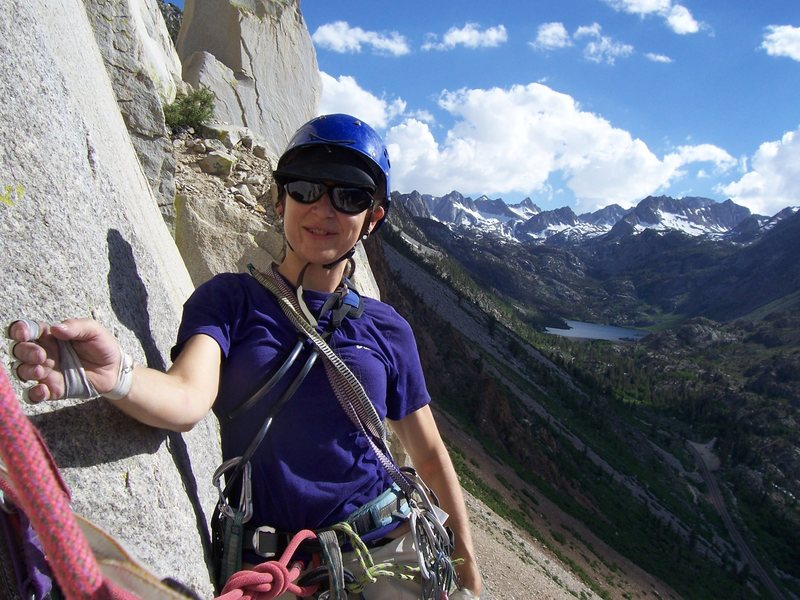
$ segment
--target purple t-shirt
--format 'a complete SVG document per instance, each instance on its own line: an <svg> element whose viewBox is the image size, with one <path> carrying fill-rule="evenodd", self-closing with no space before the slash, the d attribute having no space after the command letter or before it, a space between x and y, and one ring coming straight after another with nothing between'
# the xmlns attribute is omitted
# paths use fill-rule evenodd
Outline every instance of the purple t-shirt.
<svg viewBox="0 0 800 600"><path fill-rule="evenodd" d="M273 525L278 531L295 532L304 528L321 528L338 522L388 488L392 482L363 435L347 417L334 394L320 357L292 398L281 409L251 462L253 487L254 515L249 526ZM224 459L241 456L264 422L272 404L299 371L309 354L305 349L281 383L254 406L232 419L228 415L249 397L282 364L300 337L283 313L274 297L249 274L222 274L201 285L186 302L173 358L179 353L183 343L196 334L207 334L219 343L223 357L219 391L213 409L219 419ZM430 402L413 334L406 320L387 304L364 297L365 310L361 318L346 318L328 342L358 378L381 418L399 420ZM306 291L303 297L312 313L317 314L329 294ZM320 329L328 323L327 315L320 323Z"/></svg>

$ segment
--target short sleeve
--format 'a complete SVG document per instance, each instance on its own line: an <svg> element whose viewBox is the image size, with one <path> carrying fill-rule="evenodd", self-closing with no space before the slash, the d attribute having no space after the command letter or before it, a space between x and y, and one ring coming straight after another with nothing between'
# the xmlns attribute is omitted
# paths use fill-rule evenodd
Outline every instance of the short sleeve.
<svg viewBox="0 0 800 600"><path fill-rule="evenodd" d="M231 326L237 321L236 306L241 306L242 289L238 276L234 274L223 274L216 276L199 286L184 304L182 317L175 346L171 350L171 360L175 360L185 343L193 336L199 334L207 335L216 341L221 349L224 358L230 352L231 336Z"/></svg>
<svg viewBox="0 0 800 600"><path fill-rule="evenodd" d="M392 420L399 420L431 402L431 398L428 392L417 346L413 332L407 321L391 308L392 316L392 326L385 331L387 341L390 343L393 368L387 382L387 417Z"/></svg>

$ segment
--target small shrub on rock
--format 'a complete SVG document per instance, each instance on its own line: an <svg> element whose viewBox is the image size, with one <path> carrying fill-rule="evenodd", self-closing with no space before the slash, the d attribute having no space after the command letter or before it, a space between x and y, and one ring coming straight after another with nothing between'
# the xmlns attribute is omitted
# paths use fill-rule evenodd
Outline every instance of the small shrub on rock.
<svg viewBox="0 0 800 600"><path fill-rule="evenodd" d="M165 123L174 131L194 127L199 127L208 121L213 113L215 97L214 93L208 88L201 88L186 94L178 94L174 102L164 107Z"/></svg>

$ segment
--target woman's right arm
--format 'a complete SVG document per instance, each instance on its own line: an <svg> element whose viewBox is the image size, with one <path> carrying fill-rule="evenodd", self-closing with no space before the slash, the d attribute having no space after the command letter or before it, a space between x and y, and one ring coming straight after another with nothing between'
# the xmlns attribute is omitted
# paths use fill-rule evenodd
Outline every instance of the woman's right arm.
<svg viewBox="0 0 800 600"><path fill-rule="evenodd" d="M200 334L189 339L167 373L141 366L134 367L130 390L124 398L109 401L128 415L148 425L178 431L188 431L208 413L216 397L219 383L221 356L220 346L210 337ZM116 383L122 358L118 342L106 329L92 319L70 319L56 325L39 324L40 332L38 339L32 339L28 324L24 321L15 321L9 328L9 337L18 342L13 349L14 358L19 362L15 374L21 379L37 383L27 391L31 403L63 397L65 384L56 340L69 341L82 363L89 380L100 394L109 392Z"/></svg>
<svg viewBox="0 0 800 600"><path fill-rule="evenodd" d="M148 425L178 431L188 431L209 412L217 395L220 373L221 351L216 341L207 335L197 334L187 340L172 366L167 373L141 366L134 367L131 391L124 399L108 401L128 415Z"/></svg>

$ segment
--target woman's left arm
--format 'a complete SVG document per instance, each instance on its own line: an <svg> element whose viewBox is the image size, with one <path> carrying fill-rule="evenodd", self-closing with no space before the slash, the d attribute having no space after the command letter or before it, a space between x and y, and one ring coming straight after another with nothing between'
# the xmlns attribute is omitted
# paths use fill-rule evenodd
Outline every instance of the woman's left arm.
<svg viewBox="0 0 800 600"><path fill-rule="evenodd" d="M454 557L463 559L464 563L457 568L460 584L479 597L481 590L481 579L475 556L467 512L462 491L450 457L442 439L429 406L426 405L398 421L391 421L392 427L408 453L415 468L425 482L437 496L443 510L449 514L447 525L453 530L455 537Z"/></svg>

